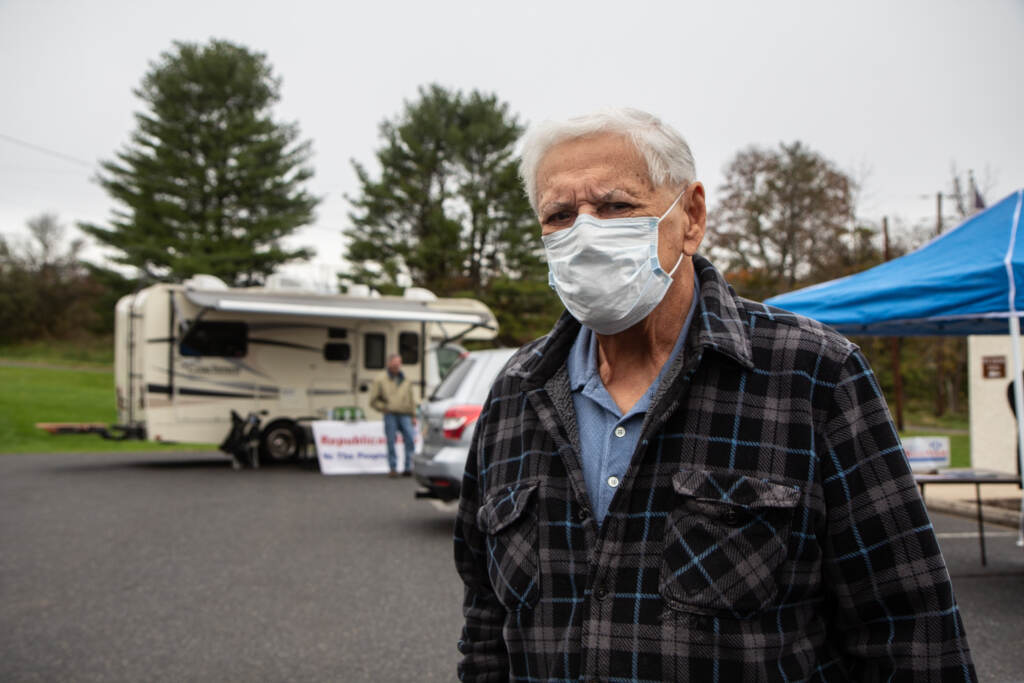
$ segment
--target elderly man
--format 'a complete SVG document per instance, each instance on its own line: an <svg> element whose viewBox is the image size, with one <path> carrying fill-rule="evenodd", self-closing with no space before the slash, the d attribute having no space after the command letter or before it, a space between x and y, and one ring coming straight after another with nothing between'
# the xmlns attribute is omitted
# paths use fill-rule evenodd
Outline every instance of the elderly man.
<svg viewBox="0 0 1024 683"><path fill-rule="evenodd" d="M370 392L370 406L383 414L389 469L389 476L393 478L398 476L397 468L396 435L401 432L405 456L405 466L401 476L411 476L411 468L415 447L414 415L416 406L413 390L413 383L406 379L401 369L402 363L401 355L396 353L389 356L387 361L386 372L375 380Z"/></svg>
<svg viewBox="0 0 1024 683"><path fill-rule="evenodd" d="M884 401L865 359L854 344L816 322L738 297L711 264L697 253L705 232L705 195L686 143L678 133L647 113L618 109L531 128L525 138L520 172L541 225L551 281L567 310L549 334L518 351L497 379L478 423L464 480L455 538L456 563L465 585L462 680L787 681L974 680L974 671L946 568Z"/></svg>

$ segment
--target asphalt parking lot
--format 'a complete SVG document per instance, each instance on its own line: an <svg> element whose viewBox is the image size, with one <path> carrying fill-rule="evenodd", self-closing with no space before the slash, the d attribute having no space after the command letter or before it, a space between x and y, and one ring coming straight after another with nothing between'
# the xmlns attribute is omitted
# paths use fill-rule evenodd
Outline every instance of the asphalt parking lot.
<svg viewBox="0 0 1024 683"><path fill-rule="evenodd" d="M380 476L326 477L300 466L237 472L218 454L120 454L0 455L0 681L446 681L454 679L462 587L453 569L450 538L454 512L413 498L413 481ZM936 513L932 516L951 571L981 681L1024 681L1024 649L1018 643L1024 620L1024 554L1015 545L1016 533L1005 527L988 527L988 567L980 566L974 521Z"/></svg>

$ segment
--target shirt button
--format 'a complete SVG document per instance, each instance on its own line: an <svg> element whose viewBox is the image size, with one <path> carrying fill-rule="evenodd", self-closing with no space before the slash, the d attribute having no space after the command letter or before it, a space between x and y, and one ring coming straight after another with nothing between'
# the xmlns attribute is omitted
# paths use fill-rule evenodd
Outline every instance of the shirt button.
<svg viewBox="0 0 1024 683"><path fill-rule="evenodd" d="M608 596L608 592L605 587L601 586L594 591L594 595L597 600L602 601Z"/></svg>
<svg viewBox="0 0 1024 683"><path fill-rule="evenodd" d="M626 432L625 428L620 425L615 428L614 433L615 436L620 438L625 436Z"/></svg>
<svg viewBox="0 0 1024 683"><path fill-rule="evenodd" d="M617 488L620 482L618 478L614 476L610 476L607 480L608 485L612 488Z"/></svg>

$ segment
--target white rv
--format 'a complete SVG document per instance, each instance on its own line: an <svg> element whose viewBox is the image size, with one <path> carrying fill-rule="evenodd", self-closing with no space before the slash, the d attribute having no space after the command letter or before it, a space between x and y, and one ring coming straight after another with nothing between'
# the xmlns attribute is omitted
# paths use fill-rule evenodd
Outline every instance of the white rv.
<svg viewBox="0 0 1024 683"><path fill-rule="evenodd" d="M426 395L439 380L446 353L454 353L446 342L493 339L498 328L493 314L483 303L469 299L438 299L425 290L410 289L404 297L320 294L259 288L229 288L215 278L200 275L182 284L156 284L120 299L115 312L115 378L119 429L127 436L161 441L220 442L232 431L232 416L259 415L258 446L261 460L287 460L302 454L306 432L301 423L359 412L371 419L378 415L369 404L369 386L384 369L389 354L400 353L405 374Z"/></svg>

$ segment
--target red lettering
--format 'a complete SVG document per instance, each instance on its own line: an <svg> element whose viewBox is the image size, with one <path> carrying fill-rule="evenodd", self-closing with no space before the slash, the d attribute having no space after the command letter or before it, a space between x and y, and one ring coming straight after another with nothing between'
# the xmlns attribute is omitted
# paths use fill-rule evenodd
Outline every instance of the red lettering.
<svg viewBox="0 0 1024 683"><path fill-rule="evenodd" d="M375 437L367 436L337 437L326 435L320 435L320 444L325 446L346 447L362 445L369 446L382 445L386 444L386 440L384 436Z"/></svg>

